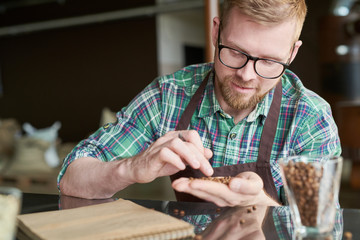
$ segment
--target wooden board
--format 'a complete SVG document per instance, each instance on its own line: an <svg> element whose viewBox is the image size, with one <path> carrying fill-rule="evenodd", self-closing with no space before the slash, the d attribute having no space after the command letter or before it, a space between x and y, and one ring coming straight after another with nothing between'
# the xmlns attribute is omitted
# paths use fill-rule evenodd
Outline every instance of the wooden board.
<svg viewBox="0 0 360 240"><path fill-rule="evenodd" d="M184 221L154 210L145 208L132 202L127 200L120 199L113 202L71 209L29 214L25 214L18 216L18 223L19 233L17 237L21 239L85 239L89 240L94 239L178 239L194 236L194 227L190 224Z"/></svg>

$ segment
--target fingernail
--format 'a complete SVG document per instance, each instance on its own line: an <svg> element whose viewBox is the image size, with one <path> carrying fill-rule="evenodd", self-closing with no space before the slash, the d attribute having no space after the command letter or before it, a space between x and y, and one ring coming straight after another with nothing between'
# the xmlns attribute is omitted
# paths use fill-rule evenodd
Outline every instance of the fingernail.
<svg viewBox="0 0 360 240"><path fill-rule="evenodd" d="M213 175L214 172L212 168L211 167L207 167L206 170L207 175L209 176Z"/></svg>
<svg viewBox="0 0 360 240"><path fill-rule="evenodd" d="M197 169L200 168L200 162L198 161L194 161L193 164L193 168Z"/></svg>

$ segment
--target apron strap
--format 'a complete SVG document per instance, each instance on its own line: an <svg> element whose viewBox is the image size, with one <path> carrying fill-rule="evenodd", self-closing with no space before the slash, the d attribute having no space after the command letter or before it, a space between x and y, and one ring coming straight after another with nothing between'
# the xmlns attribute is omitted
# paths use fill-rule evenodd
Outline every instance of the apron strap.
<svg viewBox="0 0 360 240"><path fill-rule="evenodd" d="M185 130L187 129L189 125L193 114L198 104L199 103L204 91L210 75L212 71L210 71L206 76L195 93L190 100L190 101L186 108L182 114L180 119L175 129L176 130Z"/></svg>
<svg viewBox="0 0 360 240"><path fill-rule="evenodd" d="M271 106L269 110L268 116L266 118L263 130L260 141L258 156L256 164L257 172L262 179L264 184L264 188L267 194L269 194L274 200L278 201L279 198L277 192L271 171L270 162L271 156L271 152L274 141L277 128L277 125L280 112L282 93L282 84L281 79L275 89L275 90Z"/></svg>
<svg viewBox="0 0 360 240"><path fill-rule="evenodd" d="M260 141L258 157L257 161L260 166L264 164L268 164L270 160L272 148L277 128L278 118L279 118L281 102L282 94L282 85L281 80L276 86L271 106L270 107L268 115L266 118L263 130Z"/></svg>

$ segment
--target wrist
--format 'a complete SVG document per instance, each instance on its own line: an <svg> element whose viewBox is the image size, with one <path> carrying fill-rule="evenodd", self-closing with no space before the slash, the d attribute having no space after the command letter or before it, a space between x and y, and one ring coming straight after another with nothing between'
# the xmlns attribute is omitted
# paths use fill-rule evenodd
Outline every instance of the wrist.
<svg viewBox="0 0 360 240"><path fill-rule="evenodd" d="M122 183L123 186L124 185L123 189L124 188L130 185L138 182L136 178L136 174L134 174L132 160L131 158L128 158L126 159L117 160L116 162L116 166L115 171L113 176L116 176L116 181Z"/></svg>

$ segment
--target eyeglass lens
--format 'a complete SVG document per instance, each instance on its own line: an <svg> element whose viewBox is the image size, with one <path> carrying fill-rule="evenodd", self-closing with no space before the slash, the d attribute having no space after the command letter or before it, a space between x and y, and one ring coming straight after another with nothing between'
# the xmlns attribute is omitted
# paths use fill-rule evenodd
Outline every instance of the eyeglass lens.
<svg viewBox="0 0 360 240"><path fill-rule="evenodd" d="M247 64L249 57L244 53L240 51L223 46L220 51L219 57L222 63L228 67L238 69L243 67ZM264 59L257 59L254 66L256 73L262 77L269 78L277 78L284 72L285 66L275 61Z"/></svg>

